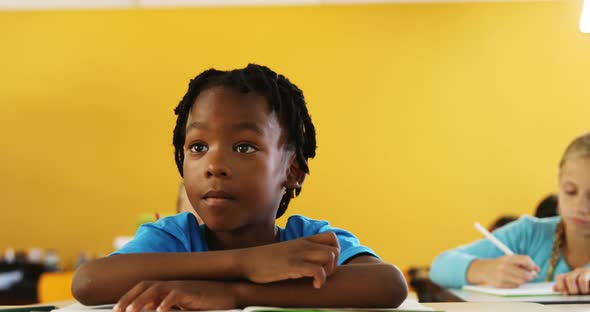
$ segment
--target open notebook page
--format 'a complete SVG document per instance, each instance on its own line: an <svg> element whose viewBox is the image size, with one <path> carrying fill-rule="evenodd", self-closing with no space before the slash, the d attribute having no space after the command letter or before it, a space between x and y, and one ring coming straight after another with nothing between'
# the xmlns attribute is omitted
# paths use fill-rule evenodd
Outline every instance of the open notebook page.
<svg viewBox="0 0 590 312"><path fill-rule="evenodd" d="M517 288L498 288L487 286L467 285L463 286L462 290L469 291L478 292L487 294L499 296L513 297L530 296L543 296L560 295L560 293L553 290L554 282L543 282L539 283L530 283L524 284Z"/></svg>

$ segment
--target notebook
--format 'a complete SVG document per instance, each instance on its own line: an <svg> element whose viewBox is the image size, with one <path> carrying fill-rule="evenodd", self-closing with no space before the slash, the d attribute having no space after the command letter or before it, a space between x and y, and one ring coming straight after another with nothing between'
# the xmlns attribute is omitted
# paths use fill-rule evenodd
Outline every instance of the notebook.
<svg viewBox="0 0 590 312"><path fill-rule="evenodd" d="M487 286L467 285L463 286L463 290L483 293L491 295L509 297L541 296L561 295L560 293L553 290L554 282L543 282L539 283L530 283L524 284L519 287L515 288L498 288Z"/></svg>
<svg viewBox="0 0 590 312"><path fill-rule="evenodd" d="M224 312L352 312L356 311L369 312L395 312L399 311L410 312L421 312L425 311L438 312L442 312L442 310L436 310L418 303L418 301L414 299L407 299L397 309L355 309L357 308L344 309L334 308L336 309L313 308L288 308L266 307L251 306L242 310L238 309L232 310L224 310ZM89 312L93 311L100 312L112 311L114 304L95 306L85 306L79 303L76 303L60 309L53 310L52 312ZM184 310L181 312L192 312Z"/></svg>
<svg viewBox="0 0 590 312"><path fill-rule="evenodd" d="M0 312L47 312L56 309L56 307L52 305L26 305L24 306L16 306L4 307L0 306Z"/></svg>

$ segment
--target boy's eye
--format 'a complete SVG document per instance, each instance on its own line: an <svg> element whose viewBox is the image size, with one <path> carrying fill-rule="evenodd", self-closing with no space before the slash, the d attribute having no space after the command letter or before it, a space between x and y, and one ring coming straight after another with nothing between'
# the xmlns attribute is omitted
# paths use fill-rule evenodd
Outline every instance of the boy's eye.
<svg viewBox="0 0 590 312"><path fill-rule="evenodd" d="M205 145L200 143L198 143L191 145L189 148L190 151L194 153L202 153L207 151L208 149L209 148Z"/></svg>
<svg viewBox="0 0 590 312"><path fill-rule="evenodd" d="M256 151L256 148L253 146L249 144L240 144L236 146L235 146L234 150L239 153L251 153Z"/></svg>

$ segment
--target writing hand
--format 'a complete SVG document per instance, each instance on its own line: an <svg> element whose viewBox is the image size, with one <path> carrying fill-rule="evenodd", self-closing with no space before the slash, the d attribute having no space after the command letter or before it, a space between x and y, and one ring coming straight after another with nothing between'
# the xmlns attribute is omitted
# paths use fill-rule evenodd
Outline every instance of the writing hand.
<svg viewBox="0 0 590 312"><path fill-rule="evenodd" d="M471 266L468 270L468 279L474 280L478 283L488 284L494 287L503 288L515 288L534 279L537 273L541 270L532 260L529 256L523 255L508 255L493 259L482 259L474 260Z"/></svg>

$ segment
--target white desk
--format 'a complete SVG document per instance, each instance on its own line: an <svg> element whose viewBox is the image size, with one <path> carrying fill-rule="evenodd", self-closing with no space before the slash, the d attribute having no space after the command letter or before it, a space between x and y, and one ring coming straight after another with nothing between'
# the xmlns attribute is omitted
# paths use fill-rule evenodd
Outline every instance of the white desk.
<svg viewBox="0 0 590 312"><path fill-rule="evenodd" d="M590 304L573 304L543 305L538 303L524 302L452 302L450 303L421 303L425 306L448 312L586 312L590 311Z"/></svg>
<svg viewBox="0 0 590 312"><path fill-rule="evenodd" d="M481 293L459 290L461 289L447 289L450 293L467 302L524 302L522 301L549 304L559 304L563 303L566 304L570 302L585 304L590 304L590 295L554 296L541 296L519 297L508 297L489 295ZM587 310L590 312L590 309Z"/></svg>
<svg viewBox="0 0 590 312"><path fill-rule="evenodd" d="M560 311L575 312L589 312L590 310L590 304L550 304L552 305L548 305L548 306Z"/></svg>
<svg viewBox="0 0 590 312"><path fill-rule="evenodd" d="M590 312L590 304L558 304L544 305L536 303L526 302L451 302L449 303L421 303L422 305L447 312ZM76 302L74 299L66 301L47 303L47 305L53 305L61 308L72 304ZM19 306L0 306L2 308L13 308Z"/></svg>

